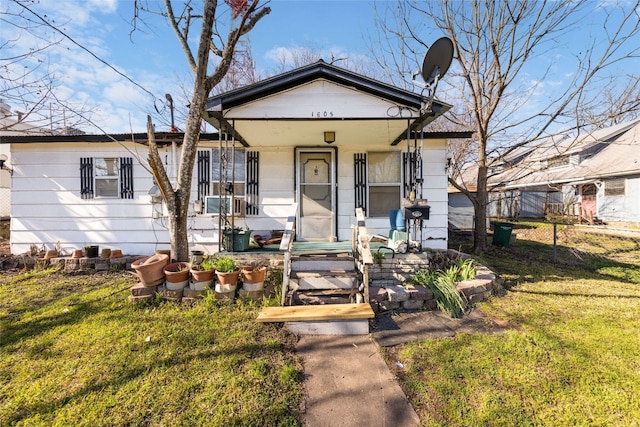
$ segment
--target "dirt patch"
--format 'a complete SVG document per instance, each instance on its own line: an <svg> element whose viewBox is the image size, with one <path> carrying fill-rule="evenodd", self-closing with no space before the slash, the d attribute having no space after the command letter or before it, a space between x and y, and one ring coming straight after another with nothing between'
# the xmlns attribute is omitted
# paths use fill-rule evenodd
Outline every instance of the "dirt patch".
<svg viewBox="0 0 640 427"><path fill-rule="evenodd" d="M10 250L10 242L9 238L10 234L10 222L5 220L6 221L0 221L0 257L7 256L11 255Z"/></svg>

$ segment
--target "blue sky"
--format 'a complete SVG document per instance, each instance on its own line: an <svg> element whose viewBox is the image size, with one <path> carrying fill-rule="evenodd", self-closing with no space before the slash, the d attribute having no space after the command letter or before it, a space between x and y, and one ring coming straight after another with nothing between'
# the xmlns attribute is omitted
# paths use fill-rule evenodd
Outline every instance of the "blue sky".
<svg viewBox="0 0 640 427"><path fill-rule="evenodd" d="M90 117L100 128L82 127L86 131L97 134L101 130L113 133L144 132L146 115L154 112L154 104L168 118L168 113L164 107L164 93L171 93L177 104L181 99L181 84L190 90L189 81L191 73L175 36L161 16L143 13L144 22L139 21L137 30L132 34L133 0L42 0L28 5L36 12L61 25L67 35L138 84L138 88L91 55L66 39L34 58L45 63L48 70L56 74L59 96L75 104L83 104L95 111ZM274 57L302 47L319 52L327 60L331 51L336 57L366 57L371 55L365 39L367 32L376 32L373 3L369 0L323 0L319 1L289 0L271 0L271 14L262 19L249 35L254 58L260 75L272 75L277 65ZM557 50L545 53L543 62L553 62L554 70L536 90L554 91L554 85L571 74L571 58L567 49L597 36L601 20L599 2L590 2L594 13L584 17L584 26L557 45ZM43 45L43 41L25 33L16 36L16 29L0 21L0 40L12 40L10 46L3 47L2 58L18 51ZM0 0L0 8L15 11L21 9L11 0ZM162 9L159 0L138 0L138 4L146 4L157 10ZM44 39L61 39L55 33L41 29ZM380 7L391 4L379 0ZM531 76L531 85L535 84L535 77ZM433 34L433 41L442 35ZM156 129L166 130L159 124Z"/></svg>
<svg viewBox="0 0 640 427"><path fill-rule="evenodd" d="M180 83L188 86L191 73L175 36L162 17L142 13L143 22L138 22L138 29L132 34L133 0L42 0L41 4L28 4L35 12L61 24L66 34L156 96L156 107L161 109L165 93L171 93L177 104L181 92ZM249 36L254 58L260 75L271 75L276 65L274 55L306 46L327 55L330 50L338 55L366 55L367 51L361 35L373 25L373 7L371 2L362 0L342 1L290 1L274 0L270 2L272 13L261 20ZM40 55L40 60L49 61L49 69L57 74L60 96L78 104L85 104L94 110L91 118L102 130L113 133L145 132L146 113L153 112L154 106L150 95L138 88L68 40ZM26 34L21 36L16 49L43 45L42 40L36 40ZM8 25L1 25L0 30L1 38L13 38ZM8 0L1 0L4 6L16 10L21 9ZM150 0L146 4L159 11L160 5L156 0ZM46 38L61 38L48 31ZM101 133L96 129L82 128L91 133Z"/></svg>

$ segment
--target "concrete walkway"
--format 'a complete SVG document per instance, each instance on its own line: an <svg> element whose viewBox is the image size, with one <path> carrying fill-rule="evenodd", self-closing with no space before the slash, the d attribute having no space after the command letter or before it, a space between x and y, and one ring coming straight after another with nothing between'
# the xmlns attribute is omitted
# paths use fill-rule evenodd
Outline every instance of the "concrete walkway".
<svg viewBox="0 0 640 427"><path fill-rule="evenodd" d="M337 427L342 426L391 427L418 426L420 421L394 376L386 364L379 350L381 346L389 346L415 340L455 336L457 332L472 333L496 333L504 330L477 310L473 310L461 319L453 319L438 311L414 312L395 314L379 314L376 319L374 332L368 335L301 335L296 347L298 354L303 358L306 400L304 411L305 425L309 427Z"/></svg>
<svg viewBox="0 0 640 427"><path fill-rule="evenodd" d="M304 418L306 427L333 427L362 426L371 427L386 426L391 427L418 426L420 420L382 358L377 346L369 336L357 335L302 335L297 345L297 350L303 359L305 379L306 404Z"/></svg>

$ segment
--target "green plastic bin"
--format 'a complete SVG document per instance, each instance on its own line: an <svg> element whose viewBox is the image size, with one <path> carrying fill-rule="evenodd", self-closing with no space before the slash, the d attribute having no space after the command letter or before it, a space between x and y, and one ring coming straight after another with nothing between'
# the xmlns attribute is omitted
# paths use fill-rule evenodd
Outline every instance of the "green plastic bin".
<svg viewBox="0 0 640 427"><path fill-rule="evenodd" d="M228 252L243 252L248 250L250 242L251 231L247 230L248 231L243 230L241 231L225 231L224 234L225 238L223 244L224 249Z"/></svg>
<svg viewBox="0 0 640 427"><path fill-rule="evenodd" d="M494 228L492 244L498 246L509 247L512 232L513 228L513 224L509 223L501 222L492 222Z"/></svg>

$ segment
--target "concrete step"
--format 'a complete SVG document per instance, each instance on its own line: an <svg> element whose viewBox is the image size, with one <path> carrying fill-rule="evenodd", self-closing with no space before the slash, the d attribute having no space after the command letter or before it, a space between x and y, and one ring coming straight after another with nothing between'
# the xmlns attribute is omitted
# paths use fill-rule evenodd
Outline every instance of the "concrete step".
<svg viewBox="0 0 640 427"><path fill-rule="evenodd" d="M354 271L338 270L330 271L292 271L290 278L291 283L300 290L311 289L354 289L357 285L357 275Z"/></svg>
<svg viewBox="0 0 640 427"><path fill-rule="evenodd" d="M324 255L296 256L292 257L292 271L321 271L344 270L349 271L354 269L354 258L345 254L326 254Z"/></svg>
<svg viewBox="0 0 640 427"><path fill-rule="evenodd" d="M325 289L319 290L316 289L312 290L298 290L290 294L290 305L313 305L336 304L347 304L356 302L358 291L355 289Z"/></svg>

